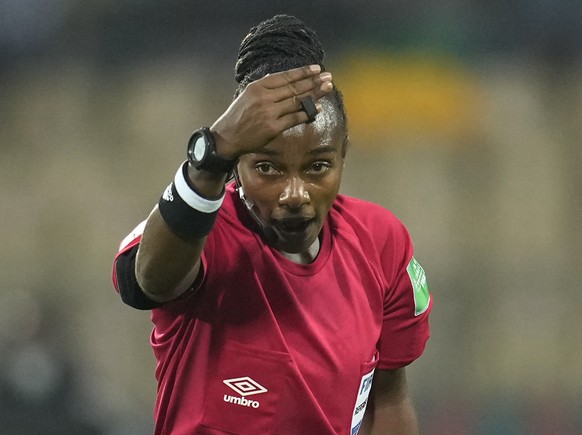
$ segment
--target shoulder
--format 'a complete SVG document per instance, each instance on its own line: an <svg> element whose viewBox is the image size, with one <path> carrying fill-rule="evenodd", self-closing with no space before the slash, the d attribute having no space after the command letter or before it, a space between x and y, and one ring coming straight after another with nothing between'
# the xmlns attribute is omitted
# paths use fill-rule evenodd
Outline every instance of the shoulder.
<svg viewBox="0 0 582 435"><path fill-rule="evenodd" d="M412 243L408 230L398 217L389 210L380 205L356 198L339 194L330 212L330 225L337 235L341 234L354 240L371 254L373 249L381 258L390 253L389 258L402 256L406 257L411 255Z"/></svg>
<svg viewBox="0 0 582 435"><path fill-rule="evenodd" d="M336 199L332 208L339 210L345 213L350 213L354 215L357 215L373 217L385 217L397 219L391 211L378 204L358 198L353 197L341 194L339 194Z"/></svg>
<svg viewBox="0 0 582 435"><path fill-rule="evenodd" d="M373 232L376 237L387 237L405 231L404 223L389 210L380 205L364 200L344 195L338 195L338 196L332 207L330 214L334 221L340 225L346 225L357 231Z"/></svg>

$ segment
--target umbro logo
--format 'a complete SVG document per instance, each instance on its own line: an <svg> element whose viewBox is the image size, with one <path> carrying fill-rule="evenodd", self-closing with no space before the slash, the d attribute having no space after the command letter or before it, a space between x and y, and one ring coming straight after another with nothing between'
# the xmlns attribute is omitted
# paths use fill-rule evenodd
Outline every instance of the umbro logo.
<svg viewBox="0 0 582 435"><path fill-rule="evenodd" d="M267 392L268 390L250 377L243 377L239 378L235 378L223 380L224 385L225 384L236 392L243 397L246 396L263 393Z"/></svg>
<svg viewBox="0 0 582 435"><path fill-rule="evenodd" d="M268 390L260 384L248 376L246 377L235 378L223 380L223 383L243 397L237 397L225 394L224 399L225 402L253 408L258 408L261 404L257 401L247 399L246 396L261 394L267 392Z"/></svg>

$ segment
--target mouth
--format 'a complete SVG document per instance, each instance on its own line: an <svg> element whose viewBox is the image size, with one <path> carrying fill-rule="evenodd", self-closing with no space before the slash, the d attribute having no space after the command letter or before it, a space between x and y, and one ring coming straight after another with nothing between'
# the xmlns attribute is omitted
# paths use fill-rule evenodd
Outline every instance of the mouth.
<svg viewBox="0 0 582 435"><path fill-rule="evenodd" d="M281 219L273 221L273 226L277 229L283 233L291 235L296 235L300 234L305 233L310 225L313 221L313 219L305 218L289 218L285 219Z"/></svg>

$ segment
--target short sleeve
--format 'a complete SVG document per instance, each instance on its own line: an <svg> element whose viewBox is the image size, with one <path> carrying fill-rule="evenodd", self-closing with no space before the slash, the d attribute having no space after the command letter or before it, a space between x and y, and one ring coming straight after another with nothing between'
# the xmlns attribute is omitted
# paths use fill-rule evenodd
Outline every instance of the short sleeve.
<svg viewBox="0 0 582 435"><path fill-rule="evenodd" d="M119 247L119 251L114 260L112 274L112 279L115 290L119 293L123 302L134 308L142 310L148 310L160 306L161 304L151 300L145 294L140 288L135 275L135 259L145 224L144 220L122 241Z"/></svg>
<svg viewBox="0 0 582 435"><path fill-rule="evenodd" d="M413 255L413 246L407 230L401 225L401 230L395 230L393 236L388 239L383 249L381 259L384 272L388 285L384 301L384 306L382 330L378 346L380 354L378 369L396 369L406 366L418 358L423 352L430 334L429 321L429 315L432 308L432 300L424 271Z"/></svg>

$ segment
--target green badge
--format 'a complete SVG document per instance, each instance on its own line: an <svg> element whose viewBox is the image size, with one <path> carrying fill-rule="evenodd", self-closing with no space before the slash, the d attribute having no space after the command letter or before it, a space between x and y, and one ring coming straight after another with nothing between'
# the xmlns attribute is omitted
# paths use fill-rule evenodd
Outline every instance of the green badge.
<svg viewBox="0 0 582 435"><path fill-rule="evenodd" d="M409 275L412 285L415 304L415 315L418 316L427 310L429 306L430 298L429 290L424 270L414 257L413 257L407 267L407 271Z"/></svg>

